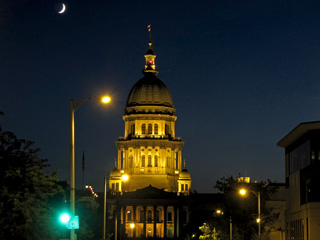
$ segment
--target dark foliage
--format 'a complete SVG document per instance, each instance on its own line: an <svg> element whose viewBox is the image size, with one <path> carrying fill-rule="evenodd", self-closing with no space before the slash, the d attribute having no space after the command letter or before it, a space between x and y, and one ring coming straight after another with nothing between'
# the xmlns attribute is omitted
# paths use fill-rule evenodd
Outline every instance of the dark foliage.
<svg viewBox="0 0 320 240"><path fill-rule="evenodd" d="M55 207L61 202L64 197L64 192L58 183L57 170L49 171L45 170L49 167L48 161L38 157L39 148L33 148L33 142L17 138L14 133L7 131L3 131L0 125L0 227L0 239L46 239L59 238L57 235L57 221Z"/></svg>
<svg viewBox="0 0 320 240"><path fill-rule="evenodd" d="M273 213L271 208L266 207L266 200L269 200L272 195L276 192L278 188L272 184L270 180L253 183L246 183L243 181L239 181L232 176L226 178L224 177L217 181L215 187L219 190L224 193L225 199L225 217L232 219L233 229L233 234L236 239L251 239L257 237L258 231L258 225L255 220L258 216L258 199L256 195L259 191L261 195L261 219L263 219L261 223L261 233L266 225L271 226L278 217L278 214ZM246 188L249 192L244 196L240 196L239 191L241 188Z"/></svg>

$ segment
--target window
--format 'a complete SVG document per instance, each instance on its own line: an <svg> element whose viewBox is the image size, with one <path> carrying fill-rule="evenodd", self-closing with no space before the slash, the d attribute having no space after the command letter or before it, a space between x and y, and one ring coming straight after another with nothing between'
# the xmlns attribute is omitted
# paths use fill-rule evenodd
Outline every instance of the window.
<svg viewBox="0 0 320 240"><path fill-rule="evenodd" d="M152 167L152 162L151 155L148 155L148 167Z"/></svg>
<svg viewBox="0 0 320 240"><path fill-rule="evenodd" d="M127 220L130 221L132 220L132 211L128 210L127 213Z"/></svg>
<svg viewBox="0 0 320 240"><path fill-rule="evenodd" d="M161 210L157 209L156 214L156 221L159 222L160 222L160 211Z"/></svg>
<svg viewBox="0 0 320 240"><path fill-rule="evenodd" d="M140 222L141 222L145 220L144 211L142 208L139 213L140 217Z"/></svg>
<svg viewBox="0 0 320 240"><path fill-rule="evenodd" d="M173 221L172 211L168 211L167 215L168 217L168 221L171 222Z"/></svg>
<svg viewBox="0 0 320 240"><path fill-rule="evenodd" d="M188 184L185 184L185 191L188 191Z"/></svg>
<svg viewBox="0 0 320 240"><path fill-rule="evenodd" d="M158 134L158 124L155 124L154 127L154 134Z"/></svg>
<svg viewBox="0 0 320 240"><path fill-rule="evenodd" d="M142 156L141 167L145 167L145 156L144 155Z"/></svg>
<svg viewBox="0 0 320 240"><path fill-rule="evenodd" d="M171 158L167 157L167 168L170 168L170 159Z"/></svg>
<svg viewBox="0 0 320 240"><path fill-rule="evenodd" d="M142 134L146 134L146 125L144 124L142 124L141 128Z"/></svg>
<svg viewBox="0 0 320 240"><path fill-rule="evenodd" d="M131 127L131 134L134 135L135 135L135 124L132 124Z"/></svg>
<svg viewBox="0 0 320 240"><path fill-rule="evenodd" d="M129 159L129 168L132 168L133 164L133 156L130 156Z"/></svg>
<svg viewBox="0 0 320 240"><path fill-rule="evenodd" d="M148 221L152 221L152 212L153 211L149 210L147 212L147 219Z"/></svg>
<svg viewBox="0 0 320 240"><path fill-rule="evenodd" d="M152 124L148 124L148 134L152 134Z"/></svg>
<svg viewBox="0 0 320 240"><path fill-rule="evenodd" d="M157 167L158 167L158 157L156 154L154 157L154 166Z"/></svg>
<svg viewBox="0 0 320 240"><path fill-rule="evenodd" d="M116 184L112 183L112 190L115 190L115 185Z"/></svg>
<svg viewBox="0 0 320 240"><path fill-rule="evenodd" d="M184 184L181 184L181 191L184 191Z"/></svg>
<svg viewBox="0 0 320 240"><path fill-rule="evenodd" d="M120 187L119 189L119 183L116 183L116 191L119 191Z"/></svg>

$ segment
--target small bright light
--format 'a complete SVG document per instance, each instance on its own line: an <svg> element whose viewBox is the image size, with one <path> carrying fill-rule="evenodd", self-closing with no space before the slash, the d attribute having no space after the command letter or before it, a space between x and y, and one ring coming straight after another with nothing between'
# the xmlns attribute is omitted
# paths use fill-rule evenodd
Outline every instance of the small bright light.
<svg viewBox="0 0 320 240"><path fill-rule="evenodd" d="M112 100L111 99L109 96L106 96L102 97L101 101L104 103L108 103Z"/></svg>
<svg viewBox="0 0 320 240"><path fill-rule="evenodd" d="M260 218L258 218L256 220L258 224L260 222Z"/></svg>
<svg viewBox="0 0 320 240"><path fill-rule="evenodd" d="M245 195L246 194L246 190L244 189L242 189L239 191L241 195Z"/></svg>
<svg viewBox="0 0 320 240"><path fill-rule="evenodd" d="M134 222L133 224L132 222L130 225L130 229L131 227L133 229L135 226Z"/></svg>
<svg viewBox="0 0 320 240"><path fill-rule="evenodd" d="M122 179L123 181L127 181L129 178L130 177L126 174L124 174L123 176L122 174Z"/></svg>
<svg viewBox="0 0 320 240"><path fill-rule="evenodd" d="M217 210L216 213L221 214L221 210Z"/></svg>
<svg viewBox="0 0 320 240"><path fill-rule="evenodd" d="M195 236L195 234L193 234L192 237L193 239Z"/></svg>
<svg viewBox="0 0 320 240"><path fill-rule="evenodd" d="M67 224L69 222L70 218L69 214L65 213L63 214L61 214L59 218L60 222L64 224Z"/></svg>

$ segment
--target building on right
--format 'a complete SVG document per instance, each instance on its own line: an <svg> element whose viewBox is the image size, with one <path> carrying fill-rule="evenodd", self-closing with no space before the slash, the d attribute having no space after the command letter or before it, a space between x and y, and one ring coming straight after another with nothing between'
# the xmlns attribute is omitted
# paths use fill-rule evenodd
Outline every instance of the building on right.
<svg viewBox="0 0 320 240"><path fill-rule="evenodd" d="M286 209L285 213L286 229L286 239L313 240L318 240L320 235L320 121L310 122L301 123L290 132L277 143L278 146L285 148L285 168L286 190Z"/></svg>

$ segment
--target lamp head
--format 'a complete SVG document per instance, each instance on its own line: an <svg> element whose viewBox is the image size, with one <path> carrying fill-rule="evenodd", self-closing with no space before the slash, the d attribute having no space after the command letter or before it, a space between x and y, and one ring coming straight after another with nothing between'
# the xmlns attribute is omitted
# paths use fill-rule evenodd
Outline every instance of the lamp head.
<svg viewBox="0 0 320 240"><path fill-rule="evenodd" d="M102 97L101 98L101 102L107 104L105 103L110 103L111 102L111 98L108 96L104 96Z"/></svg>
<svg viewBox="0 0 320 240"><path fill-rule="evenodd" d="M217 210L216 211L217 214L222 214L223 215L224 214L222 210L219 209Z"/></svg>
<svg viewBox="0 0 320 240"><path fill-rule="evenodd" d="M244 189L240 189L239 193L242 195L245 195L246 194L246 190Z"/></svg>

